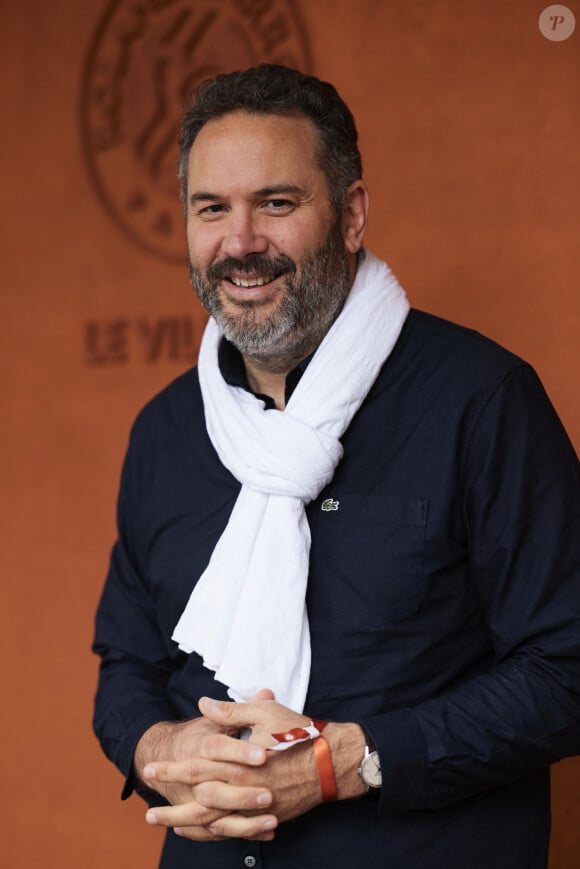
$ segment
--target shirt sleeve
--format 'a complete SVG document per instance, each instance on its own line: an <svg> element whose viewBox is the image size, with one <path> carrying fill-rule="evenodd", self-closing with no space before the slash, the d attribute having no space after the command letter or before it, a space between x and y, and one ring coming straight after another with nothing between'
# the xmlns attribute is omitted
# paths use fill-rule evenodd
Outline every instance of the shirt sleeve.
<svg viewBox="0 0 580 869"><path fill-rule="evenodd" d="M580 750L580 481L577 457L534 371L523 364L503 379L481 408L464 448L462 495L469 542L469 582L473 583L485 618L495 662L487 672L419 705L359 721L379 750L384 781L378 810L438 808L530 774Z"/></svg>
<svg viewBox="0 0 580 869"><path fill-rule="evenodd" d="M136 548L139 497L138 482L143 471L142 460L135 446L130 445L123 469L117 513L118 525L118 539L113 549L109 571L97 612L93 651L101 657L99 680L95 703L94 730L107 757L114 762L126 778L122 796L128 798L135 786L132 770L133 756L138 741L148 728L157 722L176 720L176 715L166 691L167 680L173 667L158 625L152 597L137 563Z"/></svg>

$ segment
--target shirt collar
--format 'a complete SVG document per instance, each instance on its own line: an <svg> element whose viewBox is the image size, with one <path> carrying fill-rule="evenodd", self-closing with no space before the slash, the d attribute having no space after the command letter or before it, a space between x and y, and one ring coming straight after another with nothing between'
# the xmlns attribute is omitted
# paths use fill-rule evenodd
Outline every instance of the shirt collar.
<svg viewBox="0 0 580 869"><path fill-rule="evenodd" d="M249 385L246 372L241 353L228 339L222 338L218 353L218 362L221 373L225 380L230 385L240 387L254 395L265 402L266 409L275 409L274 400L269 396L254 392ZM285 381L285 402L287 403L299 382L314 354L314 352L304 359L287 374Z"/></svg>

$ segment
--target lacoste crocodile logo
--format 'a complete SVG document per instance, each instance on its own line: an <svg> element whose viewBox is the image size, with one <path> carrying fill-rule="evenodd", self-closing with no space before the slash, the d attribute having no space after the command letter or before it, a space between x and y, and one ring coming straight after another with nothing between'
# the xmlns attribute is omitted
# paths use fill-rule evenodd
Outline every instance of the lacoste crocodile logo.
<svg viewBox="0 0 580 869"><path fill-rule="evenodd" d="M340 502L337 499L336 501L331 498L327 498L322 502L321 509L323 511L338 511Z"/></svg>

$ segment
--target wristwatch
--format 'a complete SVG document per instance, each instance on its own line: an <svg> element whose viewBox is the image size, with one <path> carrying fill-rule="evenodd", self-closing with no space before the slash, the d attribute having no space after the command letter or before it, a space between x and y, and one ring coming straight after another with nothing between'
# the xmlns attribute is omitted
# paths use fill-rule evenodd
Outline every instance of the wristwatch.
<svg viewBox="0 0 580 869"><path fill-rule="evenodd" d="M381 788L382 784L382 776L379 756L377 751L370 748L368 744L365 747L365 752L360 766L357 771L361 777L368 790Z"/></svg>

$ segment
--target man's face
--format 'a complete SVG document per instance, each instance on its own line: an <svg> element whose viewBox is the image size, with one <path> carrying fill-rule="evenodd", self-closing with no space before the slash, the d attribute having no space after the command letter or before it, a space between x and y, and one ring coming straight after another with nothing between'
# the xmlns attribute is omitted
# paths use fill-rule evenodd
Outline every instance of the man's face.
<svg viewBox="0 0 580 869"><path fill-rule="evenodd" d="M319 135L311 121L304 117L251 114L236 112L205 124L194 143L189 158L187 228L192 285L206 308L214 316L225 334L242 352L258 359L273 361L305 356L317 346L342 308L350 287L348 258L344 246L340 218L330 205L326 177L316 162Z"/></svg>

